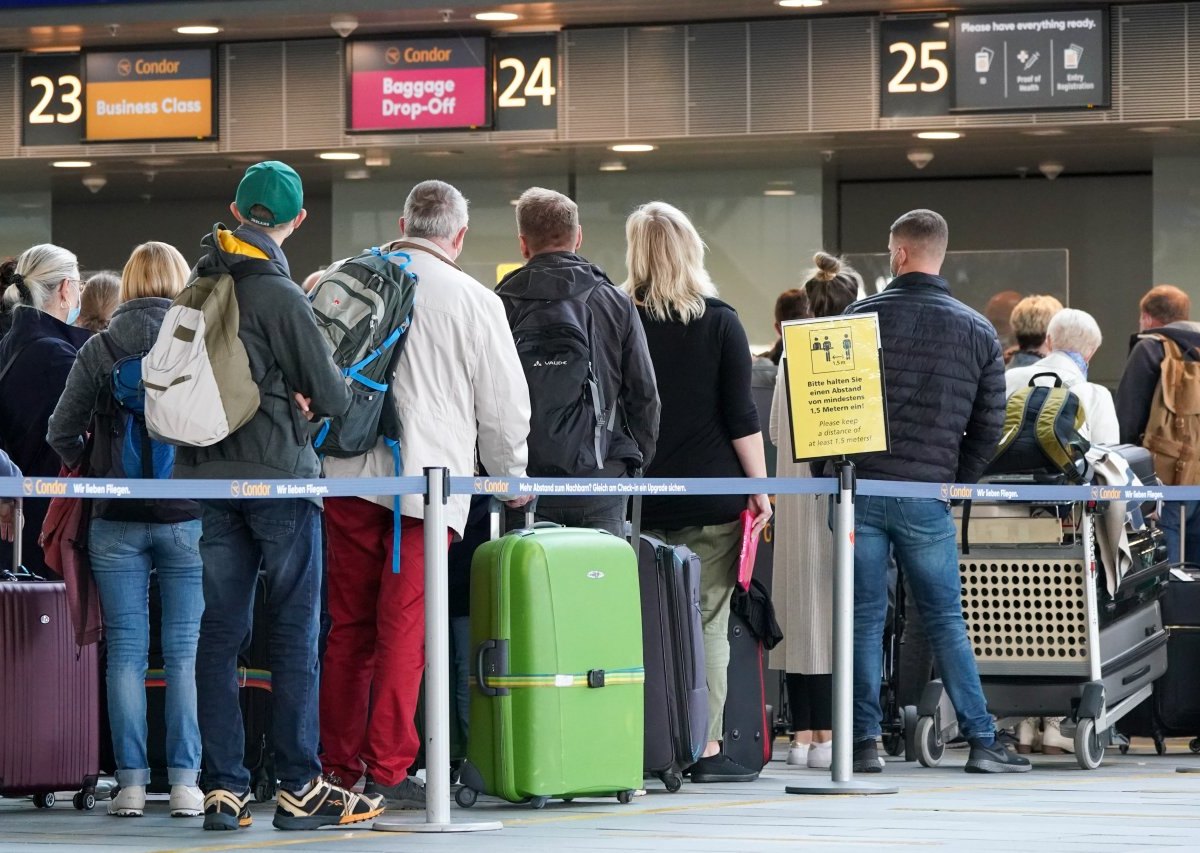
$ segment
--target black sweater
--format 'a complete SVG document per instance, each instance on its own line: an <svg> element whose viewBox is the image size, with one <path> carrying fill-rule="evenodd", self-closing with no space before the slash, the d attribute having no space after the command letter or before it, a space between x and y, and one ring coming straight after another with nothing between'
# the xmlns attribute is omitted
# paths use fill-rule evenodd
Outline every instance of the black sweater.
<svg viewBox="0 0 1200 853"><path fill-rule="evenodd" d="M751 358L747 337L734 309L718 299L709 298L704 316L690 323L653 321L643 309L639 309L654 368L662 408L657 449L653 461L644 473L649 477L739 477L746 476L732 444L733 440L760 432L760 425L751 390ZM746 505L745 495L647 497L644 503L643 523L647 528L664 530L735 522Z"/></svg>

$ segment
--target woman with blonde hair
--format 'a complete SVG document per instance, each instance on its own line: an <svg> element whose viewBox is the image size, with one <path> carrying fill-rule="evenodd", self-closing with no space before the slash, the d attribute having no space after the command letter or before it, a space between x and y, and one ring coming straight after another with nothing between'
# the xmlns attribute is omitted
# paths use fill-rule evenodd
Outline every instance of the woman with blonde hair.
<svg viewBox="0 0 1200 853"><path fill-rule="evenodd" d="M106 330L120 301L121 278L115 272L103 271L91 275L84 285L81 301L81 311L75 325L97 333Z"/></svg>
<svg viewBox="0 0 1200 853"><path fill-rule="evenodd" d="M161 641L166 675L166 742L171 815L199 816L203 809L203 795L197 787L201 755L194 666L203 601L199 506L191 500L96 500L87 540L91 564L100 597L107 648L108 708L120 789L107 808L112 816L142 816L151 772L148 763L145 679L149 647L148 591L152 569L156 573L162 605ZM164 243L148 242L135 248L121 275L121 301L107 330L96 335L82 348L50 421L47 439L70 469L87 461L94 476L168 477L172 457L140 439L136 401L118 402L115 378L121 365L130 366L153 346L172 300L183 289L190 271L179 251ZM134 459L126 449L133 444L141 449L141 472L123 470ZM92 433L90 457L84 460L87 433Z"/></svg>
<svg viewBox="0 0 1200 853"><path fill-rule="evenodd" d="M734 309L717 298L717 291L704 266L704 244L689 219L675 207L660 201L640 206L626 221L628 278L622 286L636 304L646 335L661 403L659 434L655 454L644 474L650 477L766 477L764 450L757 412L751 393L751 358L747 337ZM699 556L702 568L701 601L709 709L708 743L699 761L689 771L692 782L753 781L760 770L740 765L722 751L729 656L728 625L742 535L741 513L750 510L757 535L773 514L767 494L646 498L642 517L648 533L674 545L685 545Z"/></svg>

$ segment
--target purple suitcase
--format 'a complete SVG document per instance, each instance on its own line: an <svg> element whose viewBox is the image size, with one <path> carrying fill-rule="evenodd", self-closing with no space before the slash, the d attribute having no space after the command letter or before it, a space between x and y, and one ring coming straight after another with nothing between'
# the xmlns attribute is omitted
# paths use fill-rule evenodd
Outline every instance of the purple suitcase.
<svg viewBox="0 0 1200 853"><path fill-rule="evenodd" d="M74 806L82 810L94 807L96 782L99 774L99 672L96 644L77 649L69 614L65 584L34 579L0 580L0 796L32 796L38 808L54 805L54 792L75 791ZM20 566L20 505L19 501L14 566Z"/></svg>

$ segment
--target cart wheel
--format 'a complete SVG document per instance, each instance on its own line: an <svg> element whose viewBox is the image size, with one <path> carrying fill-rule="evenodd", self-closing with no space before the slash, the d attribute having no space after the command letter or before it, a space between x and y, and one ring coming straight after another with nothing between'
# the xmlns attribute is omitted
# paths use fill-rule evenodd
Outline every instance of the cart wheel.
<svg viewBox="0 0 1200 853"><path fill-rule="evenodd" d="M945 746L933 716L923 716L918 719L914 738L918 761L925 767L934 767L939 764L944 754Z"/></svg>
<svg viewBox="0 0 1200 853"><path fill-rule="evenodd" d="M1093 770L1100 766L1104 753L1104 746L1101 740L1100 733L1096 732L1095 720L1091 718L1085 718L1078 722L1074 739L1075 755L1081 768L1087 770Z"/></svg>
<svg viewBox="0 0 1200 853"><path fill-rule="evenodd" d="M904 707L902 716L904 732L905 761L917 761L916 738L916 730L919 717L916 706L909 705Z"/></svg>
<svg viewBox="0 0 1200 853"><path fill-rule="evenodd" d="M675 772L667 772L662 775L662 780L668 792L673 793L678 792L682 786L682 775Z"/></svg>
<svg viewBox="0 0 1200 853"><path fill-rule="evenodd" d="M617 798L620 804L628 804L632 802L635 793L631 790L618 791Z"/></svg>
<svg viewBox="0 0 1200 853"><path fill-rule="evenodd" d="M274 797L276 790L276 786L272 781L265 779L260 779L254 789L254 801L261 803L269 802Z"/></svg>
<svg viewBox="0 0 1200 853"><path fill-rule="evenodd" d="M477 792L473 789L466 786L462 786L456 791L455 796L456 803L463 808L470 808L474 806L477 800Z"/></svg>
<svg viewBox="0 0 1200 853"><path fill-rule="evenodd" d="M1161 756L1165 754L1167 750L1165 738L1160 735L1156 735L1154 738L1154 746L1157 755Z"/></svg>
<svg viewBox="0 0 1200 853"><path fill-rule="evenodd" d="M547 805L549 798L545 796L535 796L530 799L530 806L535 810L541 810Z"/></svg>
<svg viewBox="0 0 1200 853"><path fill-rule="evenodd" d="M1122 755L1128 754L1130 747L1128 743L1123 743L1119 746L1119 750Z"/></svg>
<svg viewBox="0 0 1200 853"><path fill-rule="evenodd" d="M96 802L94 794L82 791L77 793L73 797L72 802L75 809L81 811L90 811L94 809Z"/></svg>
<svg viewBox="0 0 1200 853"><path fill-rule="evenodd" d="M1200 753L1200 738L1193 738L1189 743L1189 750L1193 753Z"/></svg>

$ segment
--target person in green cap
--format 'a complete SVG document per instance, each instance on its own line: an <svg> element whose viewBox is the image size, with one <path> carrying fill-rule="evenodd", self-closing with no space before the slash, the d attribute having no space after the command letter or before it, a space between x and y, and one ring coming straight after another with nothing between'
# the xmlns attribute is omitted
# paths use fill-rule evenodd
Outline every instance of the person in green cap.
<svg viewBox="0 0 1200 853"><path fill-rule="evenodd" d="M204 569L204 615L201 622L196 669L200 729L209 791L204 802L204 829L233 830L250 825L250 776L243 764L244 733L238 693L237 659L251 630L269 631L273 700L271 737L278 790L274 826L280 829L311 829L372 819L384 810L382 798L361 796L331 784L323 776L318 754L318 641L320 573L320 499L234 499L203 502L203 535L199 547ZM284 163L267 160L247 169L230 210L239 225L233 231L218 223L204 240L195 276L232 276L238 309L237 334L247 353L251 375L259 390L260 404L251 419L224 439L207 447L179 447L174 474L180 478L251 479L316 479L321 471L306 423L315 416L338 416L349 408L349 391L320 336L309 302L293 280L281 245L305 222L301 176ZM260 566L266 580L267 625L251 625L251 614Z"/></svg>

